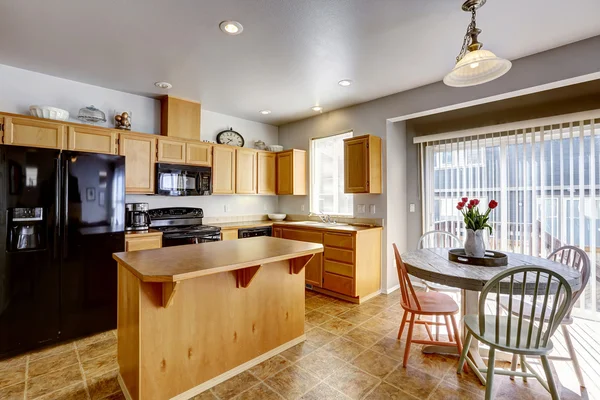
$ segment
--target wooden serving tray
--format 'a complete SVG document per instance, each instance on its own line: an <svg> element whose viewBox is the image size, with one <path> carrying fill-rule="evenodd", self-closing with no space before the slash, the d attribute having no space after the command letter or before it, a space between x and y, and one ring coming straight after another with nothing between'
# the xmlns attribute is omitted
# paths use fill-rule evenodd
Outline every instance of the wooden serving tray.
<svg viewBox="0 0 600 400"><path fill-rule="evenodd" d="M464 249L460 248L455 249L448 250L448 257L450 261L471 265L475 265L487 267L491 267L506 266L508 263L508 258L506 254L499 252L488 250L486 250L484 257L477 257L467 256Z"/></svg>

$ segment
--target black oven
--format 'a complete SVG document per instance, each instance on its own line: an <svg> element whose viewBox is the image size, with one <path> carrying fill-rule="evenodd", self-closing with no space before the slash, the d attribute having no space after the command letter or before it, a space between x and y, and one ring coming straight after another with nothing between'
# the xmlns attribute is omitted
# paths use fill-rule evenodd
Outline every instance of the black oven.
<svg viewBox="0 0 600 400"><path fill-rule="evenodd" d="M156 163L156 194L171 196L181 196L210 195L212 192L212 180L210 167L199 167L160 163Z"/></svg>

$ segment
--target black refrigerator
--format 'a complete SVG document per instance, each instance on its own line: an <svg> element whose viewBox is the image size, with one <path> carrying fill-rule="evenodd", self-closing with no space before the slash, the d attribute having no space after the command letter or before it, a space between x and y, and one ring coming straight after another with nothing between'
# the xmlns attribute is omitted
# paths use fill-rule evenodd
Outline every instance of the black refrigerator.
<svg viewBox="0 0 600 400"><path fill-rule="evenodd" d="M111 253L124 251L125 183L125 160L122 156L0 145L0 358L8 356L47 344L115 328L117 304L117 267Z"/></svg>

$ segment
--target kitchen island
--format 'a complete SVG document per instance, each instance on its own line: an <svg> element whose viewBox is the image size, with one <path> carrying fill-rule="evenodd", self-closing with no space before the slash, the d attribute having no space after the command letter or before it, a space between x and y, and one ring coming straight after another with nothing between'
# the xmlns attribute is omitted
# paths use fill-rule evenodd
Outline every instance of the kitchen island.
<svg viewBox="0 0 600 400"><path fill-rule="evenodd" d="M131 252L116 253L112 256L118 263L118 346L119 380L126 397L132 399L187 399L247 369L304 340L304 267L314 255L323 251L323 245L269 237L257 237L240 240L197 244Z"/></svg>

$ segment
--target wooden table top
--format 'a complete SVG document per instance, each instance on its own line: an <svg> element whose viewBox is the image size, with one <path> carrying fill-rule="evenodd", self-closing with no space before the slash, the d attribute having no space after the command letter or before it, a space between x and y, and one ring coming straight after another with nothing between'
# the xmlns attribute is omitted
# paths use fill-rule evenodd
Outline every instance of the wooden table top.
<svg viewBox="0 0 600 400"><path fill-rule="evenodd" d="M575 269L557 262L538 257L515 253L504 252L508 257L508 265L500 267L489 267L468 265L448 260L448 248L427 248L407 252L401 255L409 273L410 274L428 281L472 291L481 291L484 285L497 274L513 267L532 265L548 268L562 275L569 283L573 290L578 290L580 286L580 275Z"/></svg>
<svg viewBox="0 0 600 400"><path fill-rule="evenodd" d="M224 272L280 261L323 252L323 246L319 244L289 240L263 236L243 239L166 247L158 249L114 253L113 258L144 282L174 282Z"/></svg>

